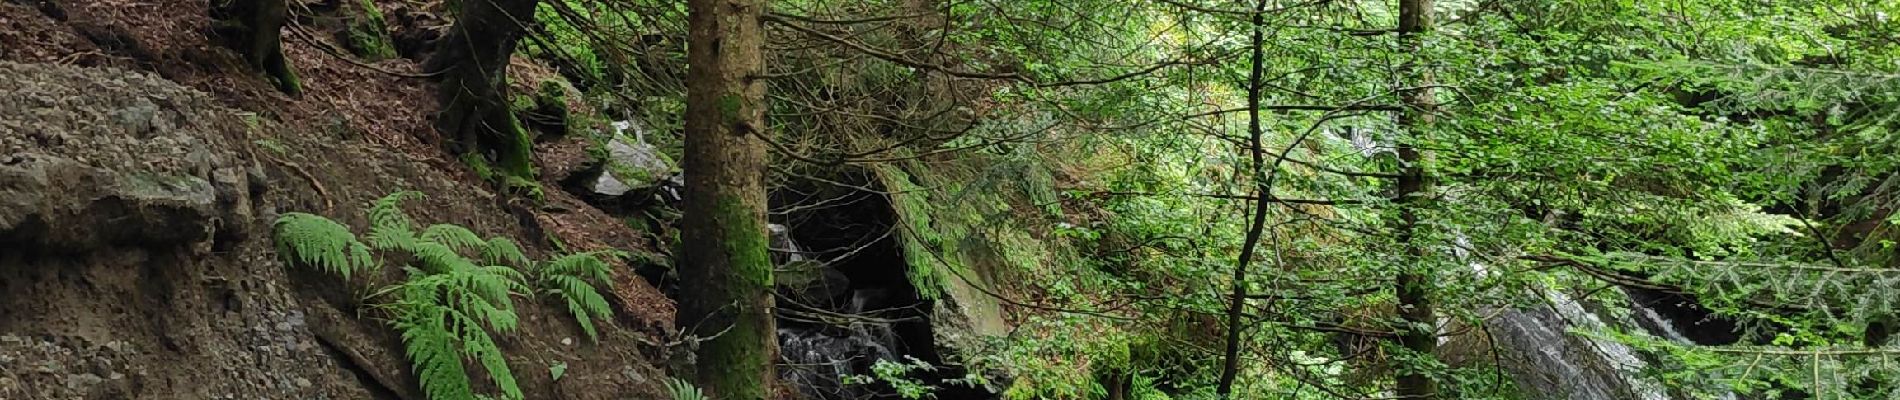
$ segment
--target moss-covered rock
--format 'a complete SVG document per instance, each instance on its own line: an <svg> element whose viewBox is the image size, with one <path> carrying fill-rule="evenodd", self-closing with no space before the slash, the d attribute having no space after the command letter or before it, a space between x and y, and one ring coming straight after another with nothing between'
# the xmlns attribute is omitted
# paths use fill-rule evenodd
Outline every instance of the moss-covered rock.
<svg viewBox="0 0 1900 400"><path fill-rule="evenodd" d="M595 118L581 118L585 111L576 112L569 104L579 92L563 79L556 77L541 80L527 87L517 86L519 92L510 99L510 107L529 129L536 131L541 135L561 136L571 133L576 127L587 126L584 120L590 120Z"/></svg>
<svg viewBox="0 0 1900 400"><path fill-rule="evenodd" d="M599 166L592 179L587 182L587 189L592 195L606 197L618 197L631 192L644 191L661 185L678 171L677 162L646 141L638 126L627 123L616 123L616 128L624 126L629 128L616 129L616 133L595 147L589 149L590 155ZM619 133L631 129L635 135Z"/></svg>
<svg viewBox="0 0 1900 400"><path fill-rule="evenodd" d="M372 60L395 58L397 54L388 33L384 13L370 0L358 0L356 5L346 14L349 21L345 39L346 46L357 55Z"/></svg>

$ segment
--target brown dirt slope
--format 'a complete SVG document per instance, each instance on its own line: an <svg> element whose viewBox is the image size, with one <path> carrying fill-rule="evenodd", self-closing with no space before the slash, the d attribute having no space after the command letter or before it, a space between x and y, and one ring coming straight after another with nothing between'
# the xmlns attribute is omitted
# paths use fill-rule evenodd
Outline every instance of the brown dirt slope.
<svg viewBox="0 0 1900 400"><path fill-rule="evenodd" d="M360 67L318 47L335 35L305 27L287 28L286 51L304 79L305 96L284 97L205 38L204 0L17 0L0 3L0 399L419 398L398 339L361 300L367 290L398 278L395 272L348 281L281 262L269 242L269 222L282 212L299 211L325 215L362 229L364 203L397 190L419 190L428 196L407 207L421 223L458 223L484 235L512 236L537 259L553 253L557 241L572 251L649 246L619 221L551 187L546 205L498 194L438 150L429 126L434 89L429 81L384 72L411 71L414 63L400 58ZM622 273L612 296L621 319L589 344L559 303L519 299L524 329L503 339L511 367L529 398L660 398L666 351L657 345L671 328L673 305L645 282ZM561 380L550 380L549 367L565 365Z"/></svg>

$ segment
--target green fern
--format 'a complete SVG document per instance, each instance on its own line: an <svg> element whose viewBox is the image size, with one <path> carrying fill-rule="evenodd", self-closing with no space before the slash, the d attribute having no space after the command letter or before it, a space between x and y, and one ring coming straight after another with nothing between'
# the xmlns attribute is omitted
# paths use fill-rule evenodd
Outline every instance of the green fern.
<svg viewBox="0 0 1900 400"><path fill-rule="evenodd" d="M708 398L699 388L684 380L676 378L672 378L664 383L672 399L673 400L707 400Z"/></svg>
<svg viewBox="0 0 1900 400"><path fill-rule="evenodd" d="M275 240L279 254L285 256L287 261L297 262L337 274L347 279L355 272L377 268L377 263L369 252L369 248L358 240L348 227L327 218L312 214L291 212L277 219L274 224Z"/></svg>
<svg viewBox="0 0 1900 400"><path fill-rule="evenodd" d="M426 275L387 289L400 292L400 299L388 306L394 316L391 323L401 334L408 355L426 394L432 399L460 399L477 398L463 365L464 358L476 359L508 400L523 398L499 348L489 331L504 333L516 329L518 322L505 295L497 299L481 293L486 290L465 286L469 280L489 281L491 285L506 286L504 277L468 275L485 275L484 271L459 271L443 274Z"/></svg>
<svg viewBox="0 0 1900 400"><path fill-rule="evenodd" d="M367 212L370 224L365 241L359 241L347 226L317 215L291 212L276 221L276 240L280 253L290 260L348 277L355 272L374 269L380 265L371 250L406 254L408 279L374 292L371 297L390 299L377 307L389 313L391 326L399 331L406 351L425 394L431 399L469 399L490 397L475 391L464 362L473 361L485 371L504 400L524 398L493 334L509 334L520 328L512 297L537 290L525 284L531 278L516 267L527 268L541 291L560 296L591 340L598 336L594 322L611 318L611 309L595 285L610 282L611 265L601 258L621 255L617 252L576 253L534 264L514 241L499 237L484 239L466 227L440 223L421 228L400 208L403 201L423 197L420 193L404 190L372 202Z"/></svg>
<svg viewBox="0 0 1900 400"><path fill-rule="evenodd" d="M489 244L478 235L466 228L457 225L447 224L437 224L428 227L423 230L420 237L422 240L445 244L459 251L484 251Z"/></svg>
<svg viewBox="0 0 1900 400"><path fill-rule="evenodd" d="M409 231L413 231L413 223L406 213L400 208L403 200L420 199L424 197L420 192L412 191L398 191L372 202L368 214L370 218L371 225L375 227L387 227Z"/></svg>
<svg viewBox="0 0 1900 400"><path fill-rule="evenodd" d="M525 266L530 264L529 260L516 243L506 238L495 237L489 239L482 253L482 257L485 263L491 265L504 265Z"/></svg>
<svg viewBox="0 0 1900 400"><path fill-rule="evenodd" d="M542 286L549 292L562 298L585 334L592 340L597 340L598 333L593 322L597 320L606 320L612 318L612 311L606 300L590 281L594 282L611 283L610 274L611 266L600 258L604 255L614 255L618 252L587 252L566 255L538 265L535 271Z"/></svg>
<svg viewBox="0 0 1900 400"><path fill-rule="evenodd" d="M409 357L426 394L432 399L465 399L474 397L467 374L462 365L464 359L474 359L483 367L506 399L519 399L523 397L491 333L507 333L518 329L519 322L510 299L511 291L520 287L517 274L506 268L481 267L433 273L411 268L412 278L378 294L397 293L400 299L387 307L393 315L392 324L401 334Z"/></svg>
<svg viewBox="0 0 1900 400"><path fill-rule="evenodd" d="M447 224L431 225L419 233L413 231L414 224L400 208L401 200L420 196L402 192L387 197L372 204L370 241L379 250L408 252L414 262L406 281L377 292L376 296L396 295L398 299L386 308L393 314L392 325L401 332L408 355L426 394L433 399L459 399L476 398L462 363L467 358L478 362L506 399L524 398L491 333L504 334L518 330L519 322L511 297L530 290L523 282L526 278L520 271L506 266L478 264L463 253L480 253L484 260L526 259L514 242L499 238L484 240L464 227Z"/></svg>

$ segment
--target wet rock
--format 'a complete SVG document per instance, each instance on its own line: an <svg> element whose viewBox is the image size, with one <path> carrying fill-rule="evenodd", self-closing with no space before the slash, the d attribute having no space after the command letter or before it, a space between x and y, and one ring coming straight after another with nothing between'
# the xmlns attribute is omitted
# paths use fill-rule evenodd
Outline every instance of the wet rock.
<svg viewBox="0 0 1900 400"><path fill-rule="evenodd" d="M634 211L679 201L683 182L675 162L656 146L646 141L644 131L639 125L623 121L614 123L615 131L602 142L593 145L592 139L575 139L587 142L584 155L557 157L554 165L548 168L559 174L562 187L587 202L611 214L624 215L636 215Z"/></svg>
<svg viewBox="0 0 1900 400"><path fill-rule="evenodd" d="M632 191L652 189L664 184L673 174L673 161L656 147L646 142L642 134L637 134L633 137L618 133L605 145L605 155L593 173L594 177L589 188L595 195L609 197L623 196ZM632 129L637 133L641 131L636 126ZM624 122L616 122L616 127L621 126Z"/></svg>
<svg viewBox="0 0 1900 400"><path fill-rule="evenodd" d="M837 302L851 295L851 281L843 272L817 261L808 259L803 248L792 239L789 228L779 224L768 224L769 242L776 268L774 283L781 294L807 305L826 306Z"/></svg>

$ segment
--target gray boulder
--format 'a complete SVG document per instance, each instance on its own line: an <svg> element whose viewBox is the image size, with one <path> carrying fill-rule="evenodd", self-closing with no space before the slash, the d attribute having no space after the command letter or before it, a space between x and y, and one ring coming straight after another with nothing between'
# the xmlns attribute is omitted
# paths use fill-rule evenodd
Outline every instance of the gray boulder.
<svg viewBox="0 0 1900 400"><path fill-rule="evenodd" d="M621 197L630 193L650 191L664 186L676 178L674 161L645 139L645 129L639 125L628 121L613 122L614 133L605 145L605 151L597 167L590 170L585 186L590 195L602 197ZM671 196L670 200L677 200L678 194L665 190L662 196Z"/></svg>

